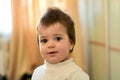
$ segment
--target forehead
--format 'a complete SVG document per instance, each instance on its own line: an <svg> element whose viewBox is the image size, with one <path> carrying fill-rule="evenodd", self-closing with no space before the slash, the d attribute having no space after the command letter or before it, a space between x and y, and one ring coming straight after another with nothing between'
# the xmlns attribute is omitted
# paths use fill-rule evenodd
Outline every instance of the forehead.
<svg viewBox="0 0 120 80"><path fill-rule="evenodd" d="M66 27L61 24L57 22L57 23L52 24L47 26L45 25L39 25L37 29L38 33L45 32L47 31L48 32L52 31L53 33L56 32L62 32L60 31L66 32L67 31Z"/></svg>

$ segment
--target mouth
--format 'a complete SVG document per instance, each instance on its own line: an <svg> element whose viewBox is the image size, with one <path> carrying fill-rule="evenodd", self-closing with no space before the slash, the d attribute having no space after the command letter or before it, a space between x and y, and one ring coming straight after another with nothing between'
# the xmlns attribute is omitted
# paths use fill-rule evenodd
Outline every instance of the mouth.
<svg viewBox="0 0 120 80"><path fill-rule="evenodd" d="M56 51L51 51L53 52L48 52L48 54L55 54L59 52Z"/></svg>

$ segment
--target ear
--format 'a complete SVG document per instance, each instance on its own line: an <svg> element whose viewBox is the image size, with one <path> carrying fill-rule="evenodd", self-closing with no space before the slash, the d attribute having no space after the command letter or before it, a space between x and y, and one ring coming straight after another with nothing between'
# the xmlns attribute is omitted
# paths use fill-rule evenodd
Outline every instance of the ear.
<svg viewBox="0 0 120 80"><path fill-rule="evenodd" d="M70 40L70 52L72 52L74 47L74 44L72 40Z"/></svg>

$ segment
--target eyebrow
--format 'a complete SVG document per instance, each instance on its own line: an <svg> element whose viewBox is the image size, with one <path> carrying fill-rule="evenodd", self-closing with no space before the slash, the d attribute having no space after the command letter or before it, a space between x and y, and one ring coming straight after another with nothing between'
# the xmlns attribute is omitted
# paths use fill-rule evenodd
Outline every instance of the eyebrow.
<svg viewBox="0 0 120 80"><path fill-rule="evenodd" d="M45 36L39 36L39 39L43 39L47 37Z"/></svg>
<svg viewBox="0 0 120 80"><path fill-rule="evenodd" d="M44 36L39 36L39 39L43 39L47 37L43 35ZM53 36L64 36L61 34L53 34Z"/></svg>
<svg viewBox="0 0 120 80"><path fill-rule="evenodd" d="M64 36L61 34L54 34L54 36Z"/></svg>

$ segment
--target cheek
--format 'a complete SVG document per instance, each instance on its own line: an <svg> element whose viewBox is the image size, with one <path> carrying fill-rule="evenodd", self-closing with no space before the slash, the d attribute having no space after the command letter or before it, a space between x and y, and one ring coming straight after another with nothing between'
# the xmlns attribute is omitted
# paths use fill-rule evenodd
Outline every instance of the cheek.
<svg viewBox="0 0 120 80"><path fill-rule="evenodd" d="M68 45L62 44L64 45L59 45L58 49L60 49L58 50L62 52L60 53L65 53L65 54L69 53L69 49L70 50Z"/></svg>
<svg viewBox="0 0 120 80"><path fill-rule="evenodd" d="M44 45L40 44L39 48L40 46L40 52L43 53L45 51L46 47Z"/></svg>
<svg viewBox="0 0 120 80"><path fill-rule="evenodd" d="M41 47L40 45L40 53L42 57L45 57L46 50L43 46Z"/></svg>

